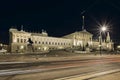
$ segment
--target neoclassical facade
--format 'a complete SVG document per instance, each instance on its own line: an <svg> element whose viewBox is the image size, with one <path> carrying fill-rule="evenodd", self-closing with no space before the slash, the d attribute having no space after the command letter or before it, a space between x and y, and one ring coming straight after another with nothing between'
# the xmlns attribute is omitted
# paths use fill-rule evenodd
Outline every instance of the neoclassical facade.
<svg viewBox="0 0 120 80"><path fill-rule="evenodd" d="M52 50L61 49L72 48L77 47L81 48L81 51L84 47L84 49L88 48L90 49L99 48L99 40L97 41L93 41L92 36L93 38L93 34L92 34L85 30L80 31L72 33L68 35L66 35L62 37L54 37L48 36L48 33L47 32L42 30L42 32L40 33L35 33L27 32L22 30L20 31L16 29L12 28L10 29L9 30L9 34L10 38L9 42L10 48L10 52L16 53L20 53L22 52L26 53L33 52L38 52ZM109 38L110 38L108 34L107 39L109 39L104 42L102 42L102 46L103 48L111 50L113 47L113 42L111 42Z"/></svg>
<svg viewBox="0 0 120 80"><path fill-rule="evenodd" d="M84 45L92 46L92 39L93 35L84 29L85 30L79 31L77 31L73 33L63 36L65 38L69 39L73 39L73 46L86 46Z"/></svg>
<svg viewBox="0 0 120 80"><path fill-rule="evenodd" d="M9 42L10 46L10 51L13 52L37 52L50 50L61 49L68 48L72 46L72 40L70 39L60 38L47 36L49 35L44 31L41 32L43 33L31 33L23 31L24 30L19 31L16 29L12 29L12 27L9 31L10 39L10 44Z"/></svg>

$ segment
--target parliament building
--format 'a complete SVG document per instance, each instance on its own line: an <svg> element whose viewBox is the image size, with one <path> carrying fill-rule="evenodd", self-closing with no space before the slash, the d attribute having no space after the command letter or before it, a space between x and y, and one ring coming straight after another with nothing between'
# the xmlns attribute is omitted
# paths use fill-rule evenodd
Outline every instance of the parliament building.
<svg viewBox="0 0 120 80"><path fill-rule="evenodd" d="M99 50L99 49L101 45L103 51L104 50L109 50L109 51L114 49L113 44L114 44L110 38L109 32L108 32L105 40L102 40L102 44L100 45L100 41L99 39L95 40L93 40L93 34L92 34L86 30L85 29L81 31L77 31L73 33L66 35L62 37L53 37L49 36L47 32L43 30L42 31L41 33L37 33L27 32L23 30L20 30L20 31L14 28L10 28L9 31L9 35L10 41L9 39L10 52L15 53L23 53L38 52L54 50L61 49L74 49L78 48L80 50L84 50L82 49L90 51L93 50Z"/></svg>

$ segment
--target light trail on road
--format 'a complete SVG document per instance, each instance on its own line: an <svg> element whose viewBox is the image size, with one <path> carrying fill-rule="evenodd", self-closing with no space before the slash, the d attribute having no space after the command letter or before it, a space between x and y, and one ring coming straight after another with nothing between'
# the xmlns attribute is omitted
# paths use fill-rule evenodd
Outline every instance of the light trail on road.
<svg viewBox="0 0 120 80"><path fill-rule="evenodd" d="M82 77L82 75L94 73L95 74L102 73L112 70L119 69L120 63L120 58L118 57L107 58L101 57L97 59L96 58L94 59L95 58L88 59L72 60L58 61L54 61L44 62L46 63L42 62L36 62L35 64L39 63L37 64L39 65L35 65L33 63L35 62L32 62L30 63L34 65L29 66L31 67L26 67L26 66L22 68L21 67L17 67L13 69L4 70L0 70L0 76L1 76L0 78L4 78L6 77L15 75L12 80L18 79L21 78L21 80L26 80L23 78L28 78L30 80L34 78L37 77L38 77L40 78L36 80L52 79L51 80L59 78L73 76L77 75L81 75ZM17 63L17 65L20 64L20 65L23 63ZM49 73L49 77L48 75ZM31 77L32 74L32 78ZM41 76L43 77L40 77ZM45 77L46 76L48 77Z"/></svg>

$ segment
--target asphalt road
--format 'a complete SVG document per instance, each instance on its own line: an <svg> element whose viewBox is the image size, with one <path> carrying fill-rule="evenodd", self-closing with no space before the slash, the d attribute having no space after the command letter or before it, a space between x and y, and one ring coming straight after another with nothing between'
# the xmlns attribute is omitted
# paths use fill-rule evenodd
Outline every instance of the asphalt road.
<svg viewBox="0 0 120 80"><path fill-rule="evenodd" d="M5 66L3 65L7 66L5 68L3 67L2 68L0 71L0 80L119 80L120 78L118 75L120 74L120 55L111 55L107 56L101 55L97 56L93 55L94 57L84 56L84 58L79 58L76 56L75 55L73 59L73 57L68 59L56 61L49 60L41 62L37 61L38 62L10 62L4 63L4 62L0 64L0 66ZM60 59L60 58L62 59L61 57L57 57Z"/></svg>

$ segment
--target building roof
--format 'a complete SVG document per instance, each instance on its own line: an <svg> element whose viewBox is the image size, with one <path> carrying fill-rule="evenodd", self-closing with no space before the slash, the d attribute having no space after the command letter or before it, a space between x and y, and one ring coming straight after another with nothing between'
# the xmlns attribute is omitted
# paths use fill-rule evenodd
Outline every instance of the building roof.
<svg viewBox="0 0 120 80"><path fill-rule="evenodd" d="M78 32L80 33L84 33L90 35L94 35L90 33L91 32L86 31L86 29L83 30Z"/></svg>
<svg viewBox="0 0 120 80"><path fill-rule="evenodd" d="M36 36L49 36L47 34L37 33L31 33L31 35Z"/></svg>
<svg viewBox="0 0 120 80"><path fill-rule="evenodd" d="M77 31L73 33L63 36L64 38L68 37L73 36L76 34L86 34L92 36L94 34L92 34L84 29L84 30L81 31Z"/></svg>

